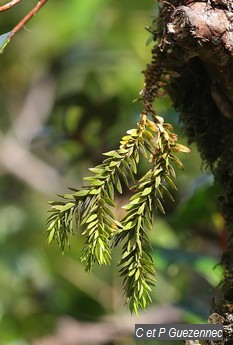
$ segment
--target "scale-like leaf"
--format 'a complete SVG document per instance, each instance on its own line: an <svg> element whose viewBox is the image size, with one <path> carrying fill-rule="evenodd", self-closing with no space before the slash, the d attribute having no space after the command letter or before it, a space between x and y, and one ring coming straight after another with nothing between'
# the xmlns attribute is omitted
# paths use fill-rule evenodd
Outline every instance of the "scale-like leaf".
<svg viewBox="0 0 233 345"><path fill-rule="evenodd" d="M169 185L170 187L176 190L177 190L177 188L175 184L171 178L167 175L164 175L164 177L166 181Z"/></svg>

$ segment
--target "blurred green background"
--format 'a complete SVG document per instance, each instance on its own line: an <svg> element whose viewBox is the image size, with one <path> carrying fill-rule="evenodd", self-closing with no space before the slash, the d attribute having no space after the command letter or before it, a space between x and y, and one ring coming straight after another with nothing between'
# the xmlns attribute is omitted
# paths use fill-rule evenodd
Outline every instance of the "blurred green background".
<svg viewBox="0 0 233 345"><path fill-rule="evenodd" d="M157 13L157 7L153 1L71 0L50 0L32 20L15 37L0 57L0 274L0 345L131 344L135 344L132 334L135 323L185 322L196 323L206 322L213 296L217 294L216 288L221 278L221 267L217 265L221 257L223 242L223 221L216 205L218 186L212 186L213 177L205 173L195 146L191 146L192 154L180 156L185 166L185 172L178 172L177 183L180 191L175 194L176 204L168 202L166 206L167 214L156 218L153 230L150 234L153 245L153 253L157 274L157 284L153 307L137 319L130 314L122 296L121 283L118 273L119 250L114 253L113 267L95 268L93 273L86 274L79 261L83 240L79 234L71 240L71 249L62 256L56 245L46 246L45 223L48 209L47 200L57 199L57 194L66 193L68 187L80 187L84 176L88 175L88 168L100 163L102 159L101 153L117 147L120 139L127 130L136 126L142 106L140 102L133 103L143 86L143 76L141 72L150 61L152 45L145 46L149 35L145 28ZM22 0L20 4L8 11L0 13L0 33L8 32L38 1ZM183 136L178 114L173 110L169 97L155 102L157 112L173 125L181 143L188 143ZM117 217L121 216L121 206L127 202L127 192L116 200L118 206ZM140 167L140 175L148 169L143 163Z"/></svg>

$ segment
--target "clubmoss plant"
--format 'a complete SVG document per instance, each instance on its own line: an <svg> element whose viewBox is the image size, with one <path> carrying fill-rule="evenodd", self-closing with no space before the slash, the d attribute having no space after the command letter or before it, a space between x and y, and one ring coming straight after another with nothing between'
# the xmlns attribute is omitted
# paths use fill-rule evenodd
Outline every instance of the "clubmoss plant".
<svg viewBox="0 0 233 345"><path fill-rule="evenodd" d="M176 154L182 152L189 152L189 148L177 143L177 136L173 131L172 125L164 122L164 119L157 114L153 106L154 99L160 97L164 94L164 88L167 84L172 73L165 70L161 63L161 57L157 60L158 55L162 55L158 43L152 51L152 61L144 72L145 80L144 89L139 93L144 105L136 128L128 130L126 135L122 138L118 149L105 153L106 157L100 165L90 169L93 175L84 179L88 184L83 186L80 190L72 189L72 193L61 196L61 202L54 201L50 202L51 207L47 230L48 243L55 240L63 252L69 244L69 236L75 234L74 225L85 237L85 241L81 255L81 259L87 271L91 270L95 262L100 265L111 265L112 250L118 245L122 245L122 255L120 261L120 274L123 278L123 286L125 297L131 311L137 314L140 308L144 309L152 302L151 295L155 281L155 270L153 260L148 250L151 244L147 232L151 230L154 216L158 212L166 213L163 207L165 196L174 201L170 189L176 190L175 180L176 176L174 166L183 169L183 165ZM134 193L128 204L122 207L127 211L125 215L121 221L115 219L113 209L115 207L114 198L116 192L121 193L123 184ZM137 170L139 162L143 159L148 162L148 170L143 177L137 180Z"/></svg>

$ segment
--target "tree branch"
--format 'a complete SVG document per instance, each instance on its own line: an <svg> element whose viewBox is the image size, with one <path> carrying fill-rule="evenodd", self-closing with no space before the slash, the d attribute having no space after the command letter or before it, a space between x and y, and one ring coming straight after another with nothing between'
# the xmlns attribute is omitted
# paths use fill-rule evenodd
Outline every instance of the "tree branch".
<svg viewBox="0 0 233 345"><path fill-rule="evenodd" d="M48 0L39 0L37 4L22 20L15 26L11 32L10 38L11 38L27 23L40 9L47 1ZM20 1L16 0L17 1L19 2Z"/></svg>
<svg viewBox="0 0 233 345"><path fill-rule="evenodd" d="M5 11L16 5L20 2L22 1L20 0L13 0L4 5L0 6L0 12Z"/></svg>
<svg viewBox="0 0 233 345"><path fill-rule="evenodd" d="M38 0L37 5L20 21L11 31L0 35L0 53L2 53L7 44L8 44L17 32L34 16L47 1L48 0ZM0 6L0 12L5 11L16 5L22 1L20 0L13 0L2 6Z"/></svg>
<svg viewBox="0 0 233 345"><path fill-rule="evenodd" d="M166 39L169 44L173 44L180 48L184 58L187 61L198 55L201 59L212 82L211 89L212 98L218 108L225 117L233 119L233 85L232 80L233 72L233 34L232 29L233 17L233 13L225 7L208 7L207 3L203 2L193 2L186 6L182 5L177 7L173 12L167 25ZM224 6L225 2L219 0L212 2Z"/></svg>

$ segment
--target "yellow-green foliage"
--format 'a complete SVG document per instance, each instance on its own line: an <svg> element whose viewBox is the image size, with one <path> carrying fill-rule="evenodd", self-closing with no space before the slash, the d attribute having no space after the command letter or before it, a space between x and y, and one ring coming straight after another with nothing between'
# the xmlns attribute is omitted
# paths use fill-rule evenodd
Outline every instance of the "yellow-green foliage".
<svg viewBox="0 0 233 345"><path fill-rule="evenodd" d="M111 254L113 247L123 242L122 255L120 262L120 273L123 278L123 285L126 298L131 310L137 314L139 308L146 308L151 301L152 287L155 283L155 271L152 258L148 251L150 241L146 231L152 229L153 215L158 211L165 213L163 205L164 196L168 196L173 201L169 188L176 189L174 181L176 176L173 165L183 168L181 161L174 154L180 152L190 152L186 147L177 143L177 135L172 132L172 126L164 122L163 118L153 115L153 122L142 112L137 128L129 130L126 135L121 139L119 148L104 154L107 158L102 163L91 170L95 175L85 178L89 184L71 194L63 195L64 202L50 202L52 213L48 219L48 243L55 239L63 252L69 243L69 234L74 235L73 223L86 239L81 254L81 260L84 264L88 272L96 261L99 265L107 265L111 263ZM126 210L126 214L120 222L116 220L112 211L115 206L114 201L115 191L122 193L122 183L134 192L127 205L122 207ZM137 166L141 158L146 159L150 168L147 172L139 181L134 181L137 173Z"/></svg>

